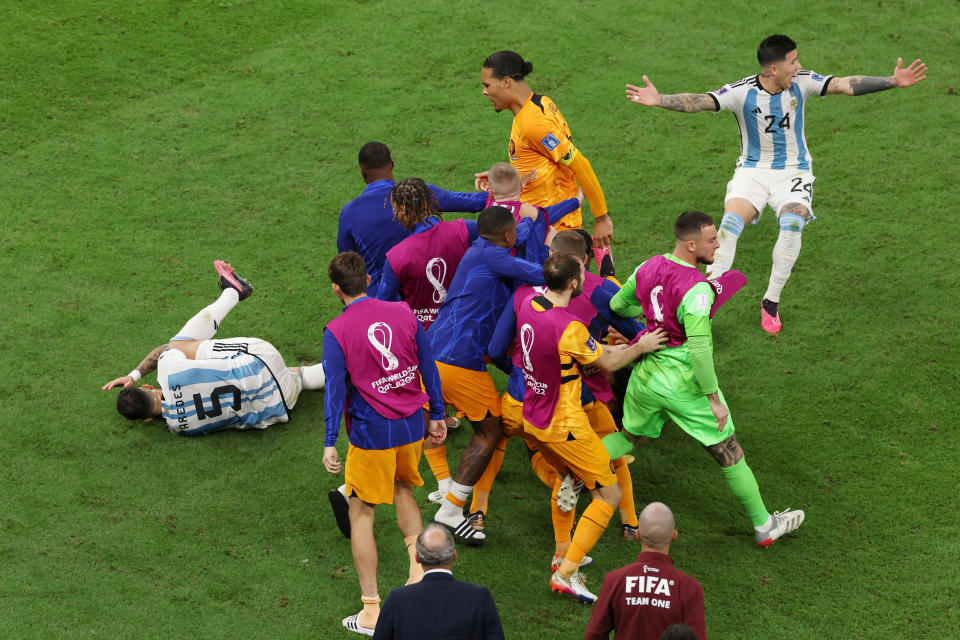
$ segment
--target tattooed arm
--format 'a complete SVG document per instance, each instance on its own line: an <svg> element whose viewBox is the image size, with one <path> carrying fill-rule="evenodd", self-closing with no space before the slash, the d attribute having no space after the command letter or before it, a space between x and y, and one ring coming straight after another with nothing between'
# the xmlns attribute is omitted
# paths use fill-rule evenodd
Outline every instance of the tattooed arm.
<svg viewBox="0 0 960 640"><path fill-rule="evenodd" d="M134 370L140 373L138 377L142 377L156 370L159 357L161 353L170 348L170 344L166 343L159 346L149 353ZM133 385L136 381L133 376L128 374L128 375L113 380L104 385L101 389L106 390L119 386L127 388Z"/></svg>
<svg viewBox="0 0 960 640"><path fill-rule="evenodd" d="M862 95L886 90L894 88L902 88L911 86L925 79L927 67L920 59L915 60L908 68L902 68L902 57L898 59L893 75L888 77L858 76L852 76L833 78L827 88L826 94Z"/></svg>
<svg viewBox="0 0 960 640"><path fill-rule="evenodd" d="M698 94L690 93L661 95L646 75L642 76L646 86L642 87L627 84L626 95L632 102L646 106L658 106L667 109L680 112L693 113L701 111L718 111L718 105L715 99L708 94L704 93Z"/></svg>

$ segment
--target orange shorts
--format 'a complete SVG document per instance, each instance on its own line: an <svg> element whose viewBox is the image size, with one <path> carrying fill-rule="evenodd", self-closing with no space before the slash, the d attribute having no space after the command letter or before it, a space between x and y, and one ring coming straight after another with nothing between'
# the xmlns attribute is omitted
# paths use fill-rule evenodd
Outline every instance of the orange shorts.
<svg viewBox="0 0 960 640"><path fill-rule="evenodd" d="M553 465L560 469L564 467L576 477L583 481L588 490L609 486L618 482L608 453L597 434L592 429L572 429L571 434L575 439L556 442L538 442L537 445L549 462L554 458L562 461L562 465Z"/></svg>
<svg viewBox="0 0 960 640"><path fill-rule="evenodd" d="M618 431L614 418L606 405L598 400L595 400L587 405L583 405L583 409L588 417L590 425L596 434L601 438Z"/></svg>
<svg viewBox="0 0 960 640"><path fill-rule="evenodd" d="M476 371L438 362L437 366L440 377L444 402L455 407L458 413L462 412L470 421L477 422L485 418L488 413L493 416L501 416L501 406L500 397L490 375L486 370Z"/></svg>
<svg viewBox="0 0 960 640"><path fill-rule="evenodd" d="M505 392L501 398L502 419L503 435L510 437L525 437L522 415L523 404Z"/></svg>
<svg viewBox="0 0 960 640"><path fill-rule="evenodd" d="M421 487L424 483L418 469L423 443L423 439L394 448L378 450L364 449L349 444L345 465L345 479L347 496L355 495L365 502L372 504L393 504L394 484L399 483Z"/></svg>
<svg viewBox="0 0 960 640"><path fill-rule="evenodd" d="M530 450L537 450L538 444L536 440L525 432L522 416L522 412L523 404L515 399L506 392L501 398L503 435L509 437L517 437L523 439Z"/></svg>

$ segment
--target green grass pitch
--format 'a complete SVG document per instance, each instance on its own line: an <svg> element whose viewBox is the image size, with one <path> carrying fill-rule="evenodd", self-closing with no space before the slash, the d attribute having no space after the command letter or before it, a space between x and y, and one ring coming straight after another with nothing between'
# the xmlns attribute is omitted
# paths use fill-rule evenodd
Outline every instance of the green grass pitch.
<svg viewBox="0 0 960 640"><path fill-rule="evenodd" d="M679 212L693 207L721 217L724 188L737 157L738 135L732 115L686 115L642 108L625 100L622 86L646 73L663 93L710 90L755 72L755 45L769 33L785 32L798 41L801 63L821 73L889 75L898 56L927 62L929 79L912 89L810 102L807 135L818 179L812 224L780 309L786 328L775 338L761 332L757 316L776 232L770 212L740 240L736 264L750 280L714 322L717 372L769 509L804 508L808 519L798 533L766 550L755 548L748 521L709 456L674 427L638 453L632 468L637 503L662 500L674 509L681 534L672 555L705 589L708 634L714 638L943 638L960 636L960 530L956 393L960 385L957 132L960 128L958 2L863 1L747 4L598 2L524 3L261 1L10 2L0 23L0 426L0 636L7 638L347 638L339 620L361 606L349 546L335 529L324 492L341 481L323 470L323 395L304 392L288 426L190 439L171 436L159 423L127 423L100 385L128 371L217 294L211 261L226 258L253 281L257 291L225 320L220 335L253 335L271 340L292 363L320 360L323 325L339 311L326 277L340 207L363 190L355 155L364 141L381 140L393 149L397 178L417 176L450 189L472 190L472 174L504 159L511 117L494 113L480 93L480 62L496 49L516 49L535 64L530 85L556 100L600 178L614 219L618 275L671 246L670 225ZM522 447L513 442L492 497L489 541L483 549L462 549L455 573L492 589L508 638L580 638L591 610L547 592L550 534L547 496L528 469ZM382 597L405 580L405 555L390 507L380 509L377 528ZM638 547L618 540L616 519L595 550L588 584L598 587L605 572L631 561ZM468 438L451 435L451 461Z"/></svg>

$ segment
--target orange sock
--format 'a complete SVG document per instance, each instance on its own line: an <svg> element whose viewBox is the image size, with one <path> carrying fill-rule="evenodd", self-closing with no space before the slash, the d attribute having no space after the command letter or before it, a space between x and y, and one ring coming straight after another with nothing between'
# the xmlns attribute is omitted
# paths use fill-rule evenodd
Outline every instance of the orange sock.
<svg viewBox="0 0 960 640"><path fill-rule="evenodd" d="M557 479L554 486L551 499L551 513L555 539L558 547L562 544L569 544L571 537L571 531L574 525L576 510L566 512L561 511L556 500L561 481Z"/></svg>
<svg viewBox="0 0 960 640"><path fill-rule="evenodd" d="M451 477L446 455L446 445L441 445L435 448L424 449L423 453L426 458L432 472L438 481Z"/></svg>
<svg viewBox="0 0 960 640"><path fill-rule="evenodd" d="M557 481L558 475L556 469L545 460L543 456L539 451L535 451L532 455L530 462L532 468L538 477L548 488L553 489Z"/></svg>
<svg viewBox="0 0 960 640"><path fill-rule="evenodd" d="M563 576L568 577L577 571L580 563L584 557L593 547L602 535L615 511L614 507L599 499L594 499L582 514L574 533L571 546L566 555L560 568L560 572Z"/></svg>
<svg viewBox="0 0 960 640"><path fill-rule="evenodd" d="M503 436L497 445L485 470L474 486L473 495L470 511L474 513L478 511L483 511L485 515L489 515L488 507L489 495L495 479L501 468L505 454L505 447L510 437Z"/></svg>
<svg viewBox="0 0 960 640"><path fill-rule="evenodd" d="M628 465L622 456L613 462L614 471L617 477L618 483L622 492L622 496L619 506L619 510L622 524L634 527L638 527L638 520L633 492L632 479Z"/></svg>

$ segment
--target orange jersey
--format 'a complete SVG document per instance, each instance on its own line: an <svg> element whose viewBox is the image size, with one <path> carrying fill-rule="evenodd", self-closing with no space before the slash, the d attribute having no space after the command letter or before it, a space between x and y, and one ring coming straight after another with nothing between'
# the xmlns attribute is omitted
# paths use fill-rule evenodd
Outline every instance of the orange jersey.
<svg viewBox="0 0 960 640"><path fill-rule="evenodd" d="M536 168L538 176L527 184L520 199L535 206L542 207L556 204L566 199L577 196L578 186L573 169L560 163L562 158L574 150L569 126L553 101L548 97L533 93L514 117L508 151L510 162L522 177ZM579 228L583 225L580 209L563 218L564 228Z"/></svg>

